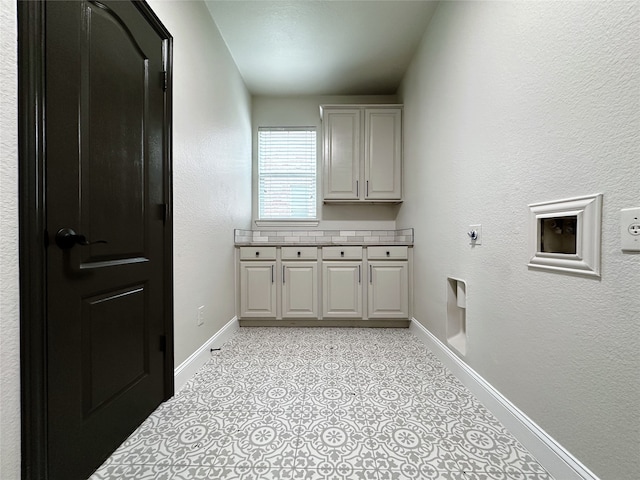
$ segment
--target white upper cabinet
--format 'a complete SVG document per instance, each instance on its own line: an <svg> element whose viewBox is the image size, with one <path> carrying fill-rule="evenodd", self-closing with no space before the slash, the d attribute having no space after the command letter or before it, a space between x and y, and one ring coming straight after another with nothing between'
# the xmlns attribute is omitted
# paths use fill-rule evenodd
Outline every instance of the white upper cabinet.
<svg viewBox="0 0 640 480"><path fill-rule="evenodd" d="M397 105L389 106L321 106L323 124L323 185L324 202L398 202L402 200L402 107Z"/></svg>
<svg viewBox="0 0 640 480"><path fill-rule="evenodd" d="M361 119L362 113L360 109L339 109L337 110L325 110L323 118L323 148L324 170L324 199L353 200L358 200L360 192L360 164L362 140L361 131Z"/></svg>
<svg viewBox="0 0 640 480"><path fill-rule="evenodd" d="M377 109L365 109L365 154L364 158L365 190L365 200L400 200L402 196L401 187L402 142L401 109L397 108L389 109L375 108Z"/></svg>

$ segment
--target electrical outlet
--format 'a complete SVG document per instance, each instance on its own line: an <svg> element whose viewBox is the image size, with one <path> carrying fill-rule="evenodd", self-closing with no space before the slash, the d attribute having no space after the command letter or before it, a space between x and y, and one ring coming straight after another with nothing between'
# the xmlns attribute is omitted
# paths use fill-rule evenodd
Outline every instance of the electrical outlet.
<svg viewBox="0 0 640 480"><path fill-rule="evenodd" d="M203 305L198 308L197 317L197 326L200 326L204 324L204 310L205 306Z"/></svg>
<svg viewBox="0 0 640 480"><path fill-rule="evenodd" d="M636 208L621 209L621 220L620 224L621 230L621 249L624 251L631 251L640 252L640 207Z"/></svg>
<svg viewBox="0 0 640 480"><path fill-rule="evenodd" d="M482 244L482 225L478 224L474 225L470 225L467 234L470 240L470 245L474 246Z"/></svg>

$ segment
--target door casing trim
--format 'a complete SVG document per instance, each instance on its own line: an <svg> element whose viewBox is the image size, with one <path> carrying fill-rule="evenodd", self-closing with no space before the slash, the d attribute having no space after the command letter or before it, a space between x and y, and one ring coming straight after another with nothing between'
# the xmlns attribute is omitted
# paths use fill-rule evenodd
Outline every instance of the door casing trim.
<svg viewBox="0 0 640 480"><path fill-rule="evenodd" d="M18 196L19 206L20 328L21 422L22 480L48 479L47 463L47 346L46 342L47 320L46 251L47 247L45 182L46 152L45 123L45 16L46 0L19 0L18 5L18 128L19 154L18 167L19 183ZM164 325L166 340L164 367L164 399L170 398L174 391L173 272L172 123L173 37L144 0L131 0L166 44L166 61L167 83L164 114L165 170L164 187L167 210L164 235L165 249L163 261L165 274L164 301L165 312Z"/></svg>

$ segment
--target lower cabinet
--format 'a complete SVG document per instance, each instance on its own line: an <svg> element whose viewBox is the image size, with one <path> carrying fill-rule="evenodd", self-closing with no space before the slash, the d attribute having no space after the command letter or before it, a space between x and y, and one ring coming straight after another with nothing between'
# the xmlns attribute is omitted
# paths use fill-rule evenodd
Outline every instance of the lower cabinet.
<svg viewBox="0 0 640 480"><path fill-rule="evenodd" d="M390 261L369 261L369 271L368 294L368 318L408 318L409 314L408 305L409 305L408 284L408 261L402 261L392 262Z"/></svg>
<svg viewBox="0 0 640 480"><path fill-rule="evenodd" d="M316 247L240 247L239 252L239 287L238 318L243 319L317 319L319 315L318 301L319 289L319 273Z"/></svg>
<svg viewBox="0 0 640 480"><path fill-rule="evenodd" d="M319 315L318 302L319 283L318 260L318 247L305 246L295 247L287 246L281 248L281 319L317 319Z"/></svg>
<svg viewBox="0 0 640 480"><path fill-rule="evenodd" d="M275 319L277 314L275 271L276 261L240 261L240 317L261 318L266 318Z"/></svg>
<svg viewBox="0 0 640 480"><path fill-rule="evenodd" d="M282 261L282 318L318 318L318 262Z"/></svg>
<svg viewBox="0 0 640 480"><path fill-rule="evenodd" d="M411 313L411 262L408 247L404 246L351 246L299 247L239 247L238 292L238 318L258 321L311 320L351 321L368 320L409 320Z"/></svg>
<svg viewBox="0 0 640 480"><path fill-rule="evenodd" d="M384 318L388 319L403 318L409 318L409 296L410 292L408 250L407 246L373 246L368 248L367 311L368 318L373 319Z"/></svg>
<svg viewBox="0 0 640 480"><path fill-rule="evenodd" d="M323 318L363 318L362 297L362 262L356 262L342 261L331 262L323 261Z"/></svg>
<svg viewBox="0 0 640 480"><path fill-rule="evenodd" d="M362 246L328 246L322 248L322 263L323 287L322 291L323 303L323 318L336 319L354 319L363 318L363 290L362 286L363 250Z"/></svg>

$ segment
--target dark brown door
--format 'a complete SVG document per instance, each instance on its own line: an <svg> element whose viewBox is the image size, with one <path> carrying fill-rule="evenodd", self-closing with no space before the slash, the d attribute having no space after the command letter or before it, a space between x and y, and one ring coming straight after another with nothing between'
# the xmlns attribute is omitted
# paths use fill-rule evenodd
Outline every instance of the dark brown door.
<svg viewBox="0 0 640 480"><path fill-rule="evenodd" d="M46 159L46 219L49 245L47 249L47 451L49 478L69 480L87 478L129 434L171 393L166 374L166 324L171 261L167 219L169 197L165 78L167 43L132 1L51 1L45 5Z"/></svg>

